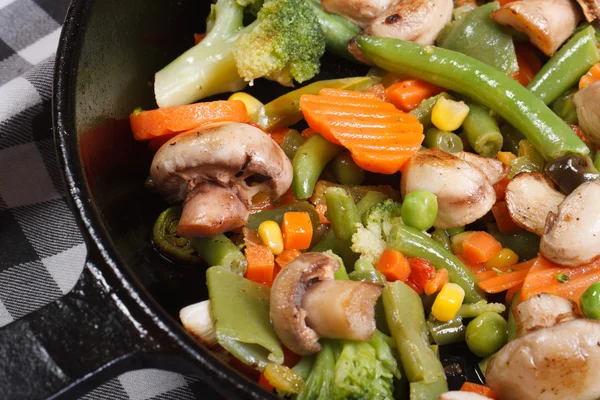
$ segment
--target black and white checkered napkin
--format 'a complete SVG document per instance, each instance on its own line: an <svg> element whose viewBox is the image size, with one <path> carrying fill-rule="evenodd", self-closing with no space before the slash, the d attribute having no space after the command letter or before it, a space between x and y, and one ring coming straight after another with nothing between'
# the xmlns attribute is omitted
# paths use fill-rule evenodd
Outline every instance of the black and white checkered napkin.
<svg viewBox="0 0 600 400"><path fill-rule="evenodd" d="M69 0L0 0L0 326L4 326L45 305L70 291L81 273L86 255L86 249L73 216L66 203L62 180L56 161L51 124L51 102L54 56L59 39L61 26ZM148 369L126 373L110 381L88 394L85 399L135 400L158 399L191 399L202 398L202 387L195 378L164 371Z"/></svg>

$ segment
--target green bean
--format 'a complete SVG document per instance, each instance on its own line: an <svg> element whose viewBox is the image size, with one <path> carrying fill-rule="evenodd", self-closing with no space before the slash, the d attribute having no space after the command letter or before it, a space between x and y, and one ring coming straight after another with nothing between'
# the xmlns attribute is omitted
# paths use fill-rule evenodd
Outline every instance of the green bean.
<svg viewBox="0 0 600 400"><path fill-rule="evenodd" d="M374 191L369 191L364 197L357 202L357 210L358 214L362 217L371 207L384 201L388 199L386 195L380 192Z"/></svg>
<svg viewBox="0 0 600 400"><path fill-rule="evenodd" d="M201 263L202 259L195 254L196 250L192 247L189 239L182 237L177 234L177 228L182 210L180 206L175 206L168 208L159 215L153 227L152 240L154 244L162 254L177 261L195 264Z"/></svg>
<svg viewBox="0 0 600 400"><path fill-rule="evenodd" d="M446 322L437 321L431 314L427 322L427 324L430 334L436 344L440 345L444 345L461 342L465 340L465 331L466 329L462 322L462 318L458 317Z"/></svg>
<svg viewBox="0 0 600 400"><path fill-rule="evenodd" d="M294 156L298 150L306 140L297 130L290 129L284 137L282 142L280 146L286 155L290 160L293 160Z"/></svg>
<svg viewBox="0 0 600 400"><path fill-rule="evenodd" d="M594 319L596 320L600 319L600 282L596 282L590 286L586 290L580 297L580 304L581 310L583 314L586 318Z"/></svg>
<svg viewBox="0 0 600 400"><path fill-rule="evenodd" d="M519 83L493 67L467 56L453 51L395 39L366 36L357 37L356 42L365 55L378 66L392 72L409 74L415 77L460 93L469 97L476 102L489 108L524 134L539 152L548 160L572 153L587 155L590 151L565 122L558 117L539 99Z"/></svg>
<svg viewBox="0 0 600 400"><path fill-rule="evenodd" d="M446 230L447 233L449 237L451 237L457 234L461 233L465 231L465 227L463 226L460 227L452 228Z"/></svg>
<svg viewBox="0 0 600 400"><path fill-rule="evenodd" d="M497 313L491 312L485 312L472 320L467 326L465 336L465 340L471 352L480 357L486 357L496 352L507 343L507 323L505 319Z"/></svg>
<svg viewBox="0 0 600 400"><path fill-rule="evenodd" d="M435 105L440 98L443 97L450 100L455 99L449 93L443 92L439 94L431 97L422 101L420 105L408 113L415 115L419 120L425 129L433 126L431 119L432 112Z"/></svg>
<svg viewBox="0 0 600 400"><path fill-rule="evenodd" d="M344 189L332 187L328 189L326 193L327 211L326 213L331 225L331 227L338 239L344 241L350 241L357 228L355 225L361 222L356 206L352 197Z"/></svg>
<svg viewBox="0 0 600 400"><path fill-rule="evenodd" d="M340 244L333 231L334 230L330 230L324 237L311 248L311 252L324 252L330 249L334 254L339 254L340 250Z"/></svg>
<svg viewBox="0 0 600 400"><path fill-rule="evenodd" d="M550 104L571 87L575 85L579 80L592 66L600 61L600 57L597 49L598 43L595 36L595 31L593 27L589 26L572 36L570 40L561 47L554 55L540 70L529 84L527 88L536 96L546 104Z"/></svg>
<svg viewBox="0 0 600 400"><path fill-rule="evenodd" d="M354 281L365 281L382 284L383 286L386 282L386 277L380 272L376 270L372 264L368 261L364 259L358 259L354 265L354 271L349 274L349 278Z"/></svg>
<svg viewBox="0 0 600 400"><path fill-rule="evenodd" d="M444 268L448 270L450 282L456 283L465 290L465 303L473 303L484 299L482 292L477 285L475 276L457 257L446 250L438 243L423 233L413 228L403 225L395 225L390 232L387 245L388 247L399 251L406 256L423 258L428 261L437 269Z"/></svg>
<svg viewBox="0 0 600 400"><path fill-rule="evenodd" d="M418 190L407 193L405 196L401 208L401 216L404 223L409 226L419 230L426 230L432 227L437 217L438 207L437 197L433 193L421 190Z"/></svg>
<svg viewBox="0 0 600 400"><path fill-rule="evenodd" d="M303 116L299 104L300 97L304 94L318 94L321 89L326 88L331 88L362 91L367 90L375 84L371 77L352 77L348 78L318 81L287 93L264 105L257 113L250 115L250 120L258 125L263 129L270 132L275 131L279 129L286 128L302 120Z"/></svg>
<svg viewBox="0 0 600 400"><path fill-rule="evenodd" d="M428 148L438 148L446 152L455 153L459 152L463 150L463 143L459 136L451 132L442 131L434 127L426 129L423 145Z"/></svg>
<svg viewBox="0 0 600 400"><path fill-rule="evenodd" d="M551 107L554 112L567 123L576 125L578 123L578 119L575 106L572 100L572 96L577 92L577 87L568 90L557 98L552 104Z"/></svg>
<svg viewBox="0 0 600 400"><path fill-rule="evenodd" d="M312 196L317 180L326 166L343 148L330 142L319 135L315 134L308 139L297 151L293 159L293 174L292 189L296 198L302 200L307 199Z"/></svg>
<svg viewBox="0 0 600 400"><path fill-rule="evenodd" d="M469 113L463 123L462 127L468 141L473 150L480 155L488 157L495 157L502 147L503 143L503 137L495 118L490 113L489 109L474 103L467 103L470 109Z"/></svg>
<svg viewBox="0 0 600 400"><path fill-rule="evenodd" d="M517 333L516 322L515 317L513 313L513 309L519 304L520 300L520 291L513 295L510 305L508 313L507 332L507 341L512 341L518 337Z"/></svg>
<svg viewBox="0 0 600 400"><path fill-rule="evenodd" d="M217 338L220 345L241 361L261 371L271 362L282 364L284 360L284 354L276 335L271 326L269 316L269 305L270 289L263 285L253 282L220 267L212 267L207 270L206 279Z"/></svg>
<svg viewBox="0 0 600 400"><path fill-rule="evenodd" d="M210 266L221 266L239 275L244 275L247 267L247 261L239 247L234 244L226 235L221 234L214 237L198 238L191 239L191 245L197 252L202 259Z"/></svg>
<svg viewBox="0 0 600 400"><path fill-rule="evenodd" d="M348 50L348 42L360 32L360 28L344 18L340 16L326 12L322 7L319 0L309 0L305 2L311 6L321 26L326 42L326 46L328 51L352 61L356 60Z"/></svg>
<svg viewBox="0 0 600 400"><path fill-rule="evenodd" d="M342 185L323 180L319 180L316 185L313 194L310 199L310 202L315 205L324 204L326 203L325 198L325 193L328 188L333 187L340 187L344 189L353 197L355 202L358 204L362 198L366 196L371 191L380 193L387 199L389 198L396 201L400 201L400 192L387 185L372 186L362 185Z"/></svg>
<svg viewBox="0 0 600 400"><path fill-rule="evenodd" d="M463 304L458 311L457 316L464 318L473 318L478 316L486 312L502 313L506 310L506 306L501 303L489 303L485 300L478 301L480 302L469 304Z"/></svg>
<svg viewBox="0 0 600 400"><path fill-rule="evenodd" d="M345 151L338 154L331 163L331 166L333 174L339 183L345 185L360 185L363 181L365 177L365 171L357 165L352 158L349 152Z"/></svg>
<svg viewBox="0 0 600 400"><path fill-rule="evenodd" d="M451 250L449 237L446 231L442 229L437 229L437 227L431 235L432 239L433 239L444 247L445 250L450 252Z"/></svg>
<svg viewBox="0 0 600 400"><path fill-rule="evenodd" d="M519 150L519 143L526 138L517 130L509 124L505 124L501 127L501 131L503 138L503 143L502 150L513 153L515 155L517 155Z"/></svg>
<svg viewBox="0 0 600 400"><path fill-rule="evenodd" d="M272 209L259 212L250 216L246 225L248 228L256 230L262 222L270 220L274 221L281 225L283 221L283 217L286 212L307 212L310 216L313 227L313 230L316 230L320 224L320 217L314 206L305 201L301 201Z"/></svg>

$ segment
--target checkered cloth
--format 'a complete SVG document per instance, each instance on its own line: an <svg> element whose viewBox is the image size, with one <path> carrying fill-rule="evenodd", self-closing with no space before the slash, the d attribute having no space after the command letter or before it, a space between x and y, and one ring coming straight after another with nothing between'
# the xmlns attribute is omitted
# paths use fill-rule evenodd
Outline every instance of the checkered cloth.
<svg viewBox="0 0 600 400"><path fill-rule="evenodd" d="M0 326L4 326L49 303L70 291L81 273L86 255L86 249L74 218L67 205L61 175L56 161L51 124L51 101L54 55L59 39L61 26L69 0L0 0ZM85 396L84 399L130 399L134 400L155 399L184 399L207 398L207 390L195 378L158 370L140 370L126 373L108 382Z"/></svg>

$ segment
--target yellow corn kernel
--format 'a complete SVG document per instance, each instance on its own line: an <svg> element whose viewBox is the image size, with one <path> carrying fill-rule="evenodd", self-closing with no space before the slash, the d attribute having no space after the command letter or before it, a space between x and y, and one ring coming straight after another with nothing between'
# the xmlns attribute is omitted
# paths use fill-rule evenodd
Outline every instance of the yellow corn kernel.
<svg viewBox="0 0 600 400"><path fill-rule="evenodd" d="M229 100L237 100L241 101L245 104L248 114L251 116L259 112L259 110L265 105L254 97L246 93L242 92L236 92L229 97Z"/></svg>
<svg viewBox="0 0 600 400"><path fill-rule="evenodd" d="M432 306L431 313L438 320L444 322L452 320L456 315L463 302L465 294L464 290L459 285L452 283L446 283L437 296Z"/></svg>
<svg viewBox="0 0 600 400"><path fill-rule="evenodd" d="M498 152L497 157L498 160L507 165L510 166L511 163L516 157L513 153L509 152L504 152L500 151L502 152Z"/></svg>
<svg viewBox="0 0 600 400"><path fill-rule="evenodd" d="M485 267L488 269L508 267L517 263L519 258L515 252L508 248L503 248L498 254L491 259L485 263Z"/></svg>
<svg viewBox="0 0 600 400"><path fill-rule="evenodd" d="M258 234L265 246L266 246L274 253L272 254L278 255L282 253L284 249L284 245L282 233L281 229L278 223L272 220L268 220L261 223L258 228Z"/></svg>
<svg viewBox="0 0 600 400"><path fill-rule="evenodd" d="M440 97L433 108L431 119L433 124L439 129L443 131L453 131L459 128L469 113L469 107L462 101L459 102Z"/></svg>
<svg viewBox="0 0 600 400"><path fill-rule="evenodd" d="M265 377L271 385L277 389L284 391L288 393L299 394L302 390L304 386L304 380L292 369L286 366L269 363L263 373Z"/></svg>

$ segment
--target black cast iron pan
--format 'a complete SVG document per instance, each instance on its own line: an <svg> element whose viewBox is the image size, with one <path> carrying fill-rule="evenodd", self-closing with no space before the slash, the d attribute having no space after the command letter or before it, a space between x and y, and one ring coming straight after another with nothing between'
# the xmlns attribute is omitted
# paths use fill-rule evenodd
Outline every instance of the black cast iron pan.
<svg viewBox="0 0 600 400"><path fill-rule="evenodd" d="M54 128L59 164L63 171L71 203L88 248L88 256L83 273L73 291L61 299L0 330L0 399L75 398L125 371L153 367L195 375L227 399L265 399L274 397L215 358L182 329L177 319L179 308L207 298L203 268L175 265L159 255L150 243L150 231L156 217L168 205L142 187L151 159L145 145L133 140L126 117L136 107L155 108L151 84L153 74L193 43L193 33L203 32L210 1L186 0L74 0L68 12L57 55L53 104ZM326 55L319 79L365 74L366 68ZM444 353L449 375L459 385L473 370L471 360L461 356L463 348ZM260 82L250 91L266 102L286 90L268 82ZM197 387L200 398L213 398L206 387Z"/></svg>

